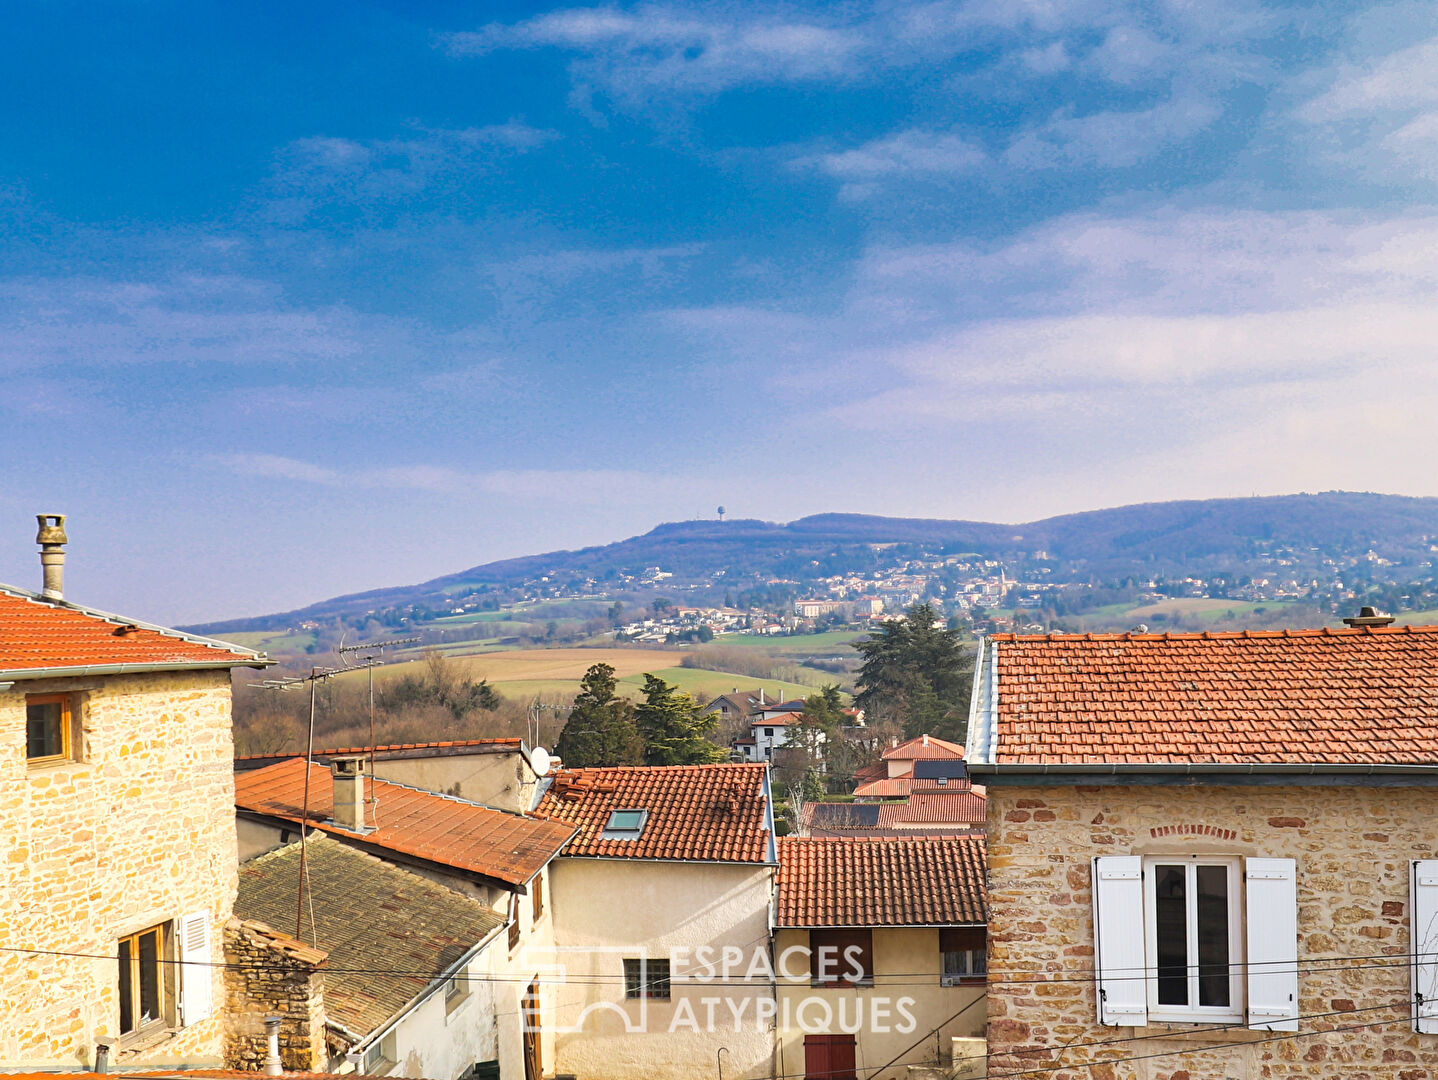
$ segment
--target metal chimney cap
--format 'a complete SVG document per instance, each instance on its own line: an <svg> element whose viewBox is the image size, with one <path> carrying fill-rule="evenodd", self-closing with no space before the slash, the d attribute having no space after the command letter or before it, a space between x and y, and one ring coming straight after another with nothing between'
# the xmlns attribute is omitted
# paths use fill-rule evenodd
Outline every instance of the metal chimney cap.
<svg viewBox="0 0 1438 1080"><path fill-rule="evenodd" d="M1361 606L1358 617L1343 617L1344 624L1353 627L1363 627L1386 626L1392 624L1395 620L1395 616L1379 612L1374 606Z"/></svg>

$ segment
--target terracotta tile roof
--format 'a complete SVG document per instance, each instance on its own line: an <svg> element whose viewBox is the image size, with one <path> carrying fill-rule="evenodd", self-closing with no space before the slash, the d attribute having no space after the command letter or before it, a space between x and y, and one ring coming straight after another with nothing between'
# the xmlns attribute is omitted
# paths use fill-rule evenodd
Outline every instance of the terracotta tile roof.
<svg viewBox="0 0 1438 1080"><path fill-rule="evenodd" d="M884 751L882 757L885 761L894 759L903 760L922 760L964 758L964 748L954 743L929 735L921 735L899 744Z"/></svg>
<svg viewBox="0 0 1438 1080"><path fill-rule="evenodd" d="M853 794L860 797L903 797L910 794L912 783L912 776L907 775L899 777L879 779L859 785L854 789Z"/></svg>
<svg viewBox="0 0 1438 1080"><path fill-rule="evenodd" d="M876 762L871 764L860 767L854 771L854 780L859 783L868 783L888 777L888 766L882 762Z"/></svg>
<svg viewBox="0 0 1438 1080"><path fill-rule="evenodd" d="M979 762L1000 764L1213 764L1438 765L1438 627L1395 627L1170 635L992 636L984 646L971 742Z"/></svg>
<svg viewBox="0 0 1438 1080"><path fill-rule="evenodd" d="M905 802L879 804L878 827L883 828L924 825L953 824L981 827L986 823L986 798L969 790L953 791L932 791L916 792Z"/></svg>
<svg viewBox="0 0 1438 1080"><path fill-rule="evenodd" d="M79 673L75 669L123 667L136 670L171 667L260 667L273 663L262 655L227 643L194 636L63 602L54 601L12 586L0 586L0 677L19 678L66 673Z"/></svg>
<svg viewBox="0 0 1438 1080"><path fill-rule="evenodd" d="M575 830L570 825L501 811L464 800L377 779L371 781L373 794L378 802L378 828L361 836L336 827L330 820L333 808L330 770L322 765L310 765L309 820L314 827L340 837L489 877L512 885L525 883L558 853ZM257 770L236 773L236 806L245 811L298 822L302 815L305 760L297 757Z"/></svg>
<svg viewBox="0 0 1438 1080"><path fill-rule="evenodd" d="M325 837L314 836L306 844L307 899L298 939L329 954L324 970L324 1002L327 1016L357 1034L368 1035L402 1010L463 955L505 925L504 918L476 900ZM235 914L242 919L293 928L295 921L300 846L297 842L240 865Z"/></svg>
<svg viewBox="0 0 1438 1080"><path fill-rule="evenodd" d="M853 795L861 797L902 798L918 792L935 792L940 793L967 790L972 786L967 778L951 778L941 784L937 778L915 777L912 773L904 776L875 781L855 787Z"/></svg>
<svg viewBox="0 0 1438 1080"><path fill-rule="evenodd" d="M986 923L983 837L869 838L780 837L778 844L780 864L777 880L777 925L781 927L859 927L964 925Z"/></svg>
<svg viewBox="0 0 1438 1080"><path fill-rule="evenodd" d="M681 766L593 768L560 771L535 812L579 827L579 834L565 851L566 856L591 856L760 863L770 861L770 809L767 804L766 766L761 763ZM602 835L612 810L639 809L649 811L638 840L603 840Z"/></svg>

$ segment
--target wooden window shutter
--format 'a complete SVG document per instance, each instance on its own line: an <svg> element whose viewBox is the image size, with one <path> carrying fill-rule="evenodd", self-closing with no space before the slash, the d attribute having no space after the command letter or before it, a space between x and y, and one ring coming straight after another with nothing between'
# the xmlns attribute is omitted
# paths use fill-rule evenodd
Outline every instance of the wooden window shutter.
<svg viewBox="0 0 1438 1080"><path fill-rule="evenodd" d="M1414 1031L1430 1035L1438 1032L1438 860L1418 860L1411 864L1410 906L1411 976L1413 998L1412 1013Z"/></svg>
<svg viewBox="0 0 1438 1080"><path fill-rule="evenodd" d="M213 1012L213 990L214 970L210 953L209 913L201 911L177 919L177 940L181 974L180 981L180 1018L182 1026L189 1026L210 1017Z"/></svg>
<svg viewBox="0 0 1438 1080"><path fill-rule="evenodd" d="M1093 860L1093 894L1098 1023L1109 1026L1144 1026L1147 1022L1147 981L1145 977L1145 944L1142 858L1138 856L1100 856Z"/></svg>
<svg viewBox="0 0 1438 1080"><path fill-rule="evenodd" d="M985 946L985 930L981 927L970 927L966 928L940 928L940 952L951 952L973 950L983 950Z"/></svg>
<svg viewBox="0 0 1438 1080"><path fill-rule="evenodd" d="M1247 969L1247 1024L1253 1030L1298 1031L1298 1002L1296 862L1292 859L1248 858L1245 862Z"/></svg>

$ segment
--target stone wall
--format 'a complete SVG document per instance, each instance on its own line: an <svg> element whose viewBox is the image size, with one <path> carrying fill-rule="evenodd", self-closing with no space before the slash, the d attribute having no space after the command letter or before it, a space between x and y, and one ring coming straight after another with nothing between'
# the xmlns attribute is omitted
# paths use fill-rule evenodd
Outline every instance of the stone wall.
<svg viewBox="0 0 1438 1080"><path fill-rule="evenodd" d="M225 963L226 1036L225 1055L228 1068L252 1071L262 1070L269 1050L263 1020L277 1016L282 1020L279 1033L280 1055L284 1068L293 1071L325 1071L327 1057L322 971L328 954L271 929L264 923L231 919L224 931Z"/></svg>
<svg viewBox="0 0 1438 1080"><path fill-rule="evenodd" d="M1346 1080L1415 1080L1438 1075L1438 1035L1417 1035L1409 1021L1409 862L1438 853L1438 790L1417 788L1212 786L989 787L989 1040L991 1074L1046 1068L1045 1080L1257 1080L1329 1077ZM1096 1023L1090 860L1096 855L1200 854L1294 858L1297 864L1299 958L1353 957L1337 964L1301 967L1298 1033L1199 1030L1177 1024L1132 1028L1103 1027Z"/></svg>
<svg viewBox="0 0 1438 1080"><path fill-rule="evenodd" d="M142 1042L120 1042L111 1057L111 1065L220 1065L223 1055L222 926L230 918L237 882L233 793L229 672L222 670L50 680L19 680L0 695L0 942L38 950L33 953L0 953L0 1066L77 1067L93 1063L96 1040L116 1040L119 1021L117 948L120 937L200 911L208 913L214 1016L185 1027L171 1022ZM30 767L25 756L27 693L71 693L79 729L78 760ZM166 968L166 1018L175 1022L176 965Z"/></svg>

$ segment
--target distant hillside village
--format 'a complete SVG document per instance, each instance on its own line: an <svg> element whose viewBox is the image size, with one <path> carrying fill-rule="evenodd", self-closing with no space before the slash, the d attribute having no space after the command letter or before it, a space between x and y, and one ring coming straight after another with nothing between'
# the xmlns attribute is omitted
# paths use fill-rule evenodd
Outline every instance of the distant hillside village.
<svg viewBox="0 0 1438 1080"><path fill-rule="evenodd" d="M66 518L40 516L40 589L0 586L0 1070L22 1075L200 1077L351 1075L457 1080L617 1080L638 1077L737 1080L1191 1080L1428 1077L1438 1062L1438 626L1402 626L1370 607L1323 628L1225 633L986 634L971 673L956 666L957 633L919 607L868 639L859 695L777 699L757 685L698 703L651 675L638 702L615 694L614 669L596 663L585 676L554 754L521 737L325 745L236 757L230 704L236 677L316 695L334 670L278 677L262 652L93 609L65 592ZM930 718L959 728L957 739L914 727Z"/></svg>

